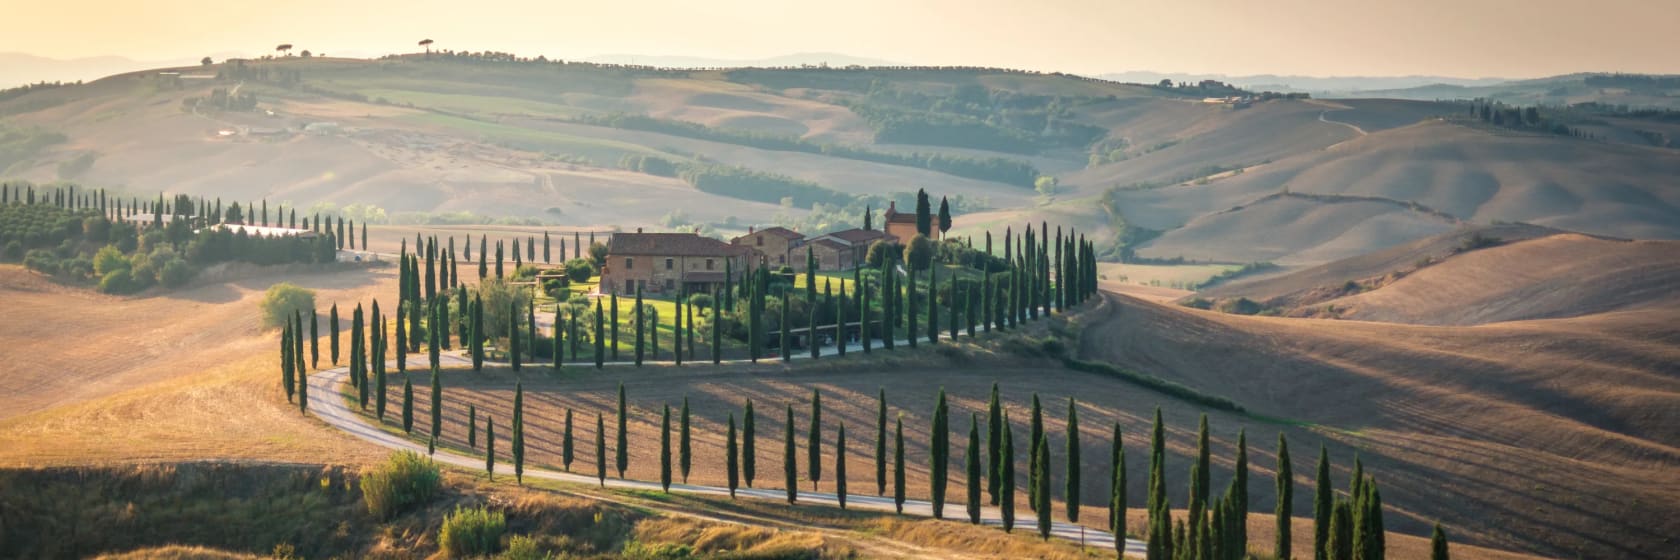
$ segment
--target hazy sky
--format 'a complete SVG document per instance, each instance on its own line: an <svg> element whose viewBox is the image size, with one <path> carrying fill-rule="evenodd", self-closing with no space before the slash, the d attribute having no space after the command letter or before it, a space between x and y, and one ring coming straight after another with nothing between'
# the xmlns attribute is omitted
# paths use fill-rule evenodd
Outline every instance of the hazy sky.
<svg viewBox="0 0 1680 560"><path fill-rule="evenodd" d="M623 53L749 59L801 52L827 51L920 64L986 65L1090 73L1136 70L1239 74L1376 75L1432 74L1465 77L1531 77L1589 70L1680 73L1680 0L846 0L823 2L795 0L572 1L293 0L266 2L243 0L0 0L7 24L0 26L0 49L60 58L115 54L143 60L181 59L228 52L263 54L282 41L319 52L370 55L413 51L417 40L430 36L438 48L506 51L561 59Z"/></svg>

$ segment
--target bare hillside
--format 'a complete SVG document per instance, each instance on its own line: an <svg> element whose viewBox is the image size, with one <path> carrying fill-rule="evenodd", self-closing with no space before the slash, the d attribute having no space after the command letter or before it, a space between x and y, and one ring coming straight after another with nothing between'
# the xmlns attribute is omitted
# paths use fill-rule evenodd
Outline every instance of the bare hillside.
<svg viewBox="0 0 1680 560"><path fill-rule="evenodd" d="M1312 264L1350 257L1452 229L1456 224L1449 218L1391 200L1344 197L1318 197L1306 195L1268 196L1253 203L1197 218L1142 245L1138 255L1154 258L1182 257L1190 260L1228 262L1272 261L1284 265Z"/></svg>

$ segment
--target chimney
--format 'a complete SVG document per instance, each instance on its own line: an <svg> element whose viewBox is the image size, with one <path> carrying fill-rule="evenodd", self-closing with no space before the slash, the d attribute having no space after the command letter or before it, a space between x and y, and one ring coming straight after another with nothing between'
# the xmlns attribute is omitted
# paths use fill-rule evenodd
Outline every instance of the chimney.
<svg viewBox="0 0 1680 560"><path fill-rule="evenodd" d="M642 227L638 227L636 231L636 233L640 234L643 233L643 229Z"/></svg>
<svg viewBox="0 0 1680 560"><path fill-rule="evenodd" d="M890 214L896 213L896 201L889 201L889 207L885 213Z"/></svg>
<svg viewBox="0 0 1680 560"><path fill-rule="evenodd" d="M755 227L753 226L749 226L749 230L748 231L749 235L753 234L755 231Z"/></svg>

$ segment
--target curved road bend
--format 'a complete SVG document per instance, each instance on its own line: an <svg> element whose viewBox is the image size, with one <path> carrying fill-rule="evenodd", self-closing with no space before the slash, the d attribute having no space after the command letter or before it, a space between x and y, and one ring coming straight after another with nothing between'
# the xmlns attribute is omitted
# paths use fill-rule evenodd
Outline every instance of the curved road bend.
<svg viewBox="0 0 1680 560"><path fill-rule="evenodd" d="M360 414L351 410L339 390L348 380L348 366L315 373L309 376L311 394L322 396L312 400L309 412L331 425L357 438L390 449L426 453L426 447L404 437L389 433L371 424ZM1113 550L1114 540L1111 534L1056 520L1052 525L1052 535L1102 550ZM892 498L847 493L847 507L890 512L894 510ZM595 477L538 468L527 470L525 476L582 484L596 485L601 483ZM484 467L484 458L460 454L439 448L431 458L436 461L471 470ZM670 491L694 494L728 496L728 488L672 483ZM785 500L785 489L737 489L737 496L767 500ZM609 487L644 490L661 490L657 482L608 478L604 484ZM832 493L799 491L801 503L838 506L836 496ZM906 500L904 514L931 517L931 504L923 500ZM1016 531L1036 531L1036 519L1031 512L1019 512L1016 519ZM982 524L990 526L1002 526L998 507L982 507ZM1143 557L1146 551L1145 542L1127 539L1126 556ZM457 355L445 355L440 358L444 365L470 365L470 361ZM947 504L947 512L955 512L949 519L958 520L966 517L965 505ZM618 361L614 366L626 364Z"/></svg>

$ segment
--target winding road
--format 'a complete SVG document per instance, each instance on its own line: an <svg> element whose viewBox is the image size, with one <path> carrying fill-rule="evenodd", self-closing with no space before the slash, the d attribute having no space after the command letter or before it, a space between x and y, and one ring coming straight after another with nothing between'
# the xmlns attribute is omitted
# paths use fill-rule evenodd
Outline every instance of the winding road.
<svg viewBox="0 0 1680 560"><path fill-rule="evenodd" d="M351 409L341 390L348 381L349 371L346 366L318 372L308 376L311 394L321 396L311 400L309 412L329 424L359 439L390 449L427 453L425 446L371 424L363 415ZM1100 549L1112 550L1116 541L1111 534L1078 525L1057 521L1052 523L1052 536ZM847 493L848 508L890 512L895 510L892 498ZM484 458L439 449L432 456L435 461L470 470L483 469ZM602 484L597 478L580 474L540 469L528 469L524 476L588 485ZM728 496L728 488L674 483L669 491L701 495ZM661 489L659 482L607 478L604 483L606 487L657 491ZM737 489L738 497L781 501L786 499L785 489ZM800 503L838 506L837 496L832 493L798 491ZM932 517L931 503L923 500L906 500L903 514ZM1036 530L1036 519L1031 512L1017 512L1015 530L1030 533ZM982 507L982 524L1001 527L1000 509L993 507ZM967 518L963 503L949 503L946 507L947 519L960 521ZM1144 542L1127 538L1126 556L1144 557L1146 551ZM453 354L440 357L442 366L470 367L471 360ZM613 362L606 365L616 368L634 365L629 362ZM794 359L809 358L808 353L795 354ZM727 363L740 363L746 360L732 360Z"/></svg>

